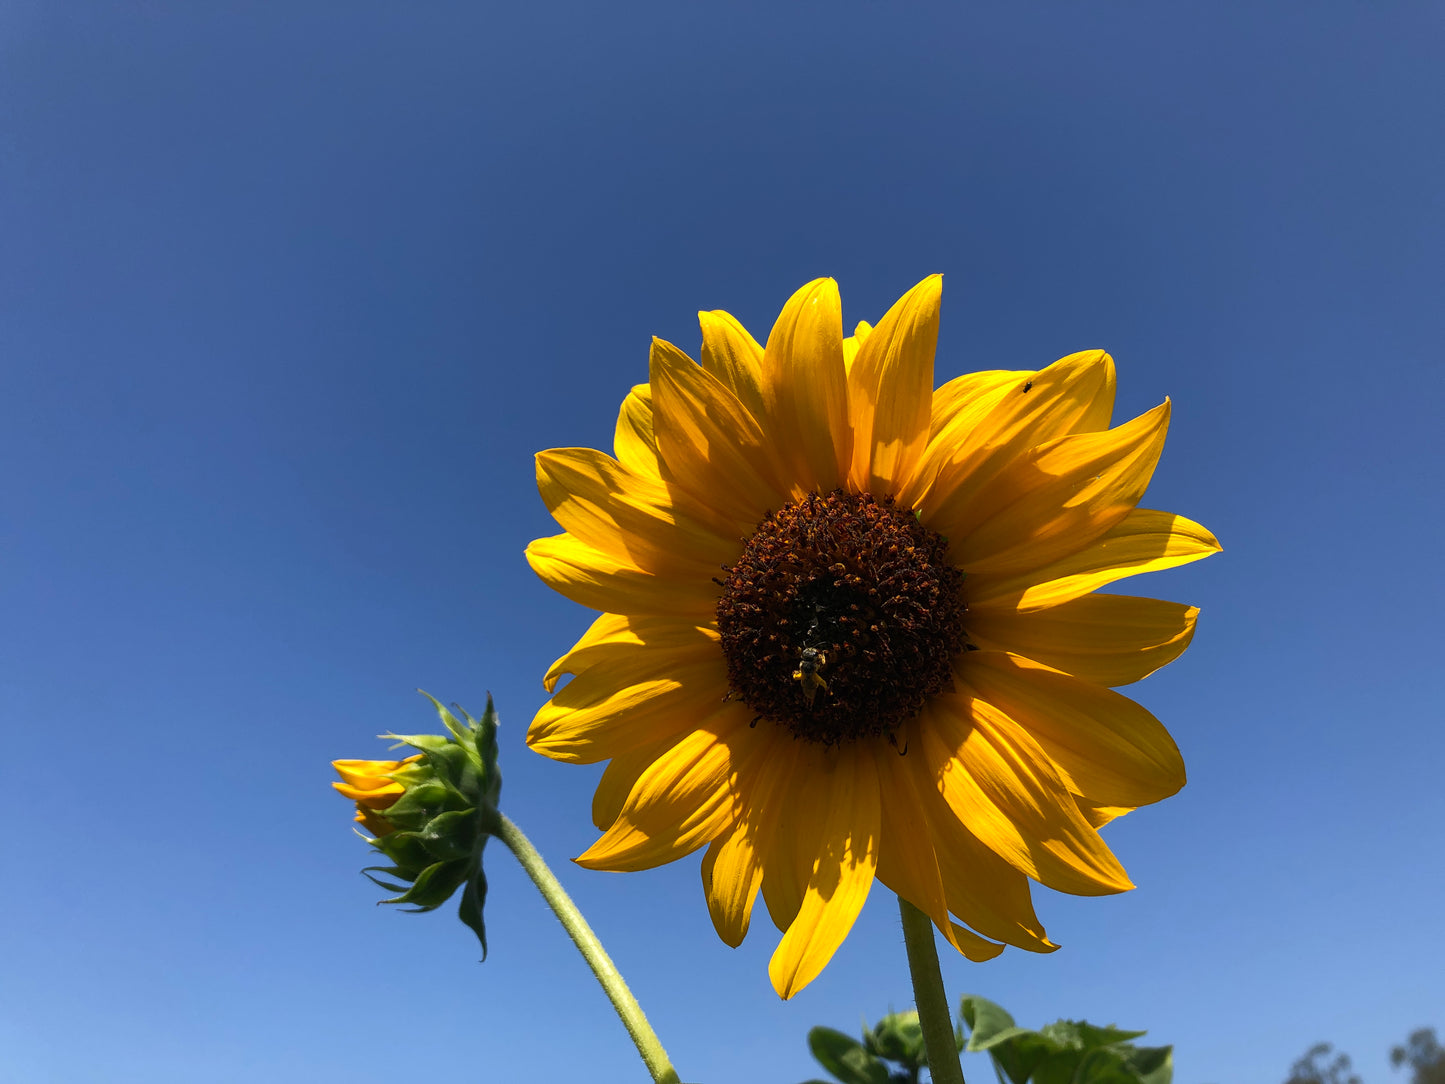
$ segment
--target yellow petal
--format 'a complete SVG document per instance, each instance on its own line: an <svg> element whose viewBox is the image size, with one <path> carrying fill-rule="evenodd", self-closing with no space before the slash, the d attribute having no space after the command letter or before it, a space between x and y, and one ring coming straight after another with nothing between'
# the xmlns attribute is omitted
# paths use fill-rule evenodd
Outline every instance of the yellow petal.
<svg viewBox="0 0 1445 1084"><path fill-rule="evenodd" d="M665 475L701 501L719 507L731 520L752 529L767 513L781 504L781 490L773 481L771 451L755 418L723 384L670 343L654 338L650 369L655 425Z"/></svg>
<svg viewBox="0 0 1445 1084"><path fill-rule="evenodd" d="M767 431L794 485L795 497L810 492L827 492L843 484L851 458L851 435L849 430L846 375L842 352L841 304L836 283L831 279L817 279L798 290L786 304L768 339L763 364L763 388Z"/></svg>
<svg viewBox="0 0 1445 1084"><path fill-rule="evenodd" d="M632 474L663 486L672 505L684 516L726 538L741 538L750 533L757 524L753 519L742 521L730 519L724 510L715 507L706 494L696 498L673 481L660 460L654 424L652 389L647 383L634 387L624 401L619 415L614 443L616 460Z"/></svg>
<svg viewBox="0 0 1445 1084"><path fill-rule="evenodd" d="M526 557L533 570L549 587L575 602L592 609L617 613L673 615L692 618L694 624L710 622L715 614L718 587L709 578L696 581L670 576L657 576L638 567L630 561L601 552L566 533L535 540L526 548Z"/></svg>
<svg viewBox="0 0 1445 1084"><path fill-rule="evenodd" d="M389 821L379 814L359 804L353 820L358 823L373 837L385 836L395 830Z"/></svg>
<svg viewBox="0 0 1445 1084"><path fill-rule="evenodd" d="M538 489L550 513L566 531L581 542L655 574L708 580L721 565L733 563L742 549L737 538L722 536L678 510L664 484L632 473L607 454L587 447L545 450L535 456Z"/></svg>
<svg viewBox="0 0 1445 1084"><path fill-rule="evenodd" d="M376 782L360 785L355 785L342 782L332 782L333 788L349 799L365 804L375 809L390 806L404 791L404 786L400 783L388 780L382 782Z"/></svg>
<svg viewBox="0 0 1445 1084"><path fill-rule="evenodd" d="M390 773L397 771L407 764L420 759L420 754L401 760L373 760L345 759L332 761L333 767L346 783L363 788L385 786L391 784Z"/></svg>
<svg viewBox="0 0 1445 1084"><path fill-rule="evenodd" d="M860 321L856 326L854 335L843 338L843 351L845 371L850 373L860 348L872 330L872 326L865 321Z"/></svg>
<svg viewBox="0 0 1445 1084"><path fill-rule="evenodd" d="M739 705L723 705L656 760L639 777L616 820L598 841L575 860L587 869L634 871L651 868L677 860L718 836L735 821L738 798L737 775L747 769L760 744L758 737L747 725L749 714Z"/></svg>
<svg viewBox="0 0 1445 1084"><path fill-rule="evenodd" d="M1034 952L1051 952L1058 946L1050 941L1032 906L1028 878L983 844L963 825L944 799L939 782L922 752L921 717L902 728L900 739L907 753L899 758L901 771L911 779L920 805L915 831L931 840L949 911L987 937Z"/></svg>
<svg viewBox="0 0 1445 1084"><path fill-rule="evenodd" d="M654 431L651 390L649 385L641 384L633 387L621 406L614 436L614 448L617 460L636 474L660 481L661 475L656 439Z"/></svg>
<svg viewBox="0 0 1445 1084"><path fill-rule="evenodd" d="M858 350L855 362L848 368L848 416L853 429L853 452L850 478L854 489L881 495L895 493L911 475L928 441L932 402L933 373L939 321L942 275L929 276L897 301Z"/></svg>
<svg viewBox="0 0 1445 1084"><path fill-rule="evenodd" d="M1018 948L1039 953L1054 952L1059 946L1050 940L1032 905L1028 878L988 848L962 825L940 797L931 809L926 823L932 836L950 911L986 936Z"/></svg>
<svg viewBox="0 0 1445 1084"><path fill-rule="evenodd" d="M965 957L978 962L996 957L1003 948L950 921L948 903L930 833L919 828L928 822L924 797L917 792L912 771L905 764L906 754L879 742L874 749L882 798L881 840L877 876L881 882L929 916L946 940Z"/></svg>
<svg viewBox="0 0 1445 1084"><path fill-rule="evenodd" d="M657 760L686 736L685 732L666 734L659 738L647 741L635 748L619 753L609 761L593 795L591 810L594 825L601 831L605 831L612 826L620 815L627 798L643 773Z"/></svg>
<svg viewBox="0 0 1445 1084"><path fill-rule="evenodd" d="M1163 405L1113 430L1062 437L1033 448L1000 471L965 507L955 507L953 516L931 522L931 526L950 537L950 560L971 574L1016 572L1040 567L1082 549L1120 521L1136 506L1148 485L1163 448L1169 420L1168 400Z"/></svg>
<svg viewBox="0 0 1445 1084"><path fill-rule="evenodd" d="M1022 613L983 609L970 611L967 624L970 641L981 648L1014 652L1087 681L1106 686L1118 686L1138 681L1181 655L1193 637L1198 609L1169 601L1092 593L1044 610Z"/></svg>
<svg viewBox="0 0 1445 1084"><path fill-rule="evenodd" d="M983 843L1020 871L1050 887L1077 895L1099 895L1123 891L1133 887L1114 855L1081 816L1067 788L1045 752L1027 733L991 706L962 695L937 697L926 707L922 726L923 752L943 796L956 817Z"/></svg>
<svg viewBox="0 0 1445 1084"><path fill-rule="evenodd" d="M796 740L774 728L769 739L771 747L762 752L747 775L738 778L742 798L732 834L716 840L702 864L703 883L710 914L720 937L727 944L736 947L746 935L755 898L764 876L765 854L776 834L787 831L778 815L787 784L792 778ZM809 871L805 870L795 891L799 904Z"/></svg>
<svg viewBox="0 0 1445 1084"><path fill-rule="evenodd" d="M1114 527L1083 550L1029 572L997 575L984 573L968 576L966 588L971 611L1033 612L1079 598L1123 577L1169 568L1199 560L1221 550L1219 543L1207 529L1184 517L1165 512L1137 508Z"/></svg>
<svg viewBox="0 0 1445 1084"><path fill-rule="evenodd" d="M593 763L617 756L648 741L659 741L692 728L715 713L727 689L726 666L721 657L701 663L691 662L661 650L651 650L583 670L537 711L526 738L529 747L553 759L579 763Z"/></svg>
<svg viewBox="0 0 1445 1084"><path fill-rule="evenodd" d="M1001 652L967 652L957 667L958 678L982 700L997 709L1029 734L1063 773L1070 790L1103 805L1136 807L1156 802L1177 792L1185 784L1185 767L1177 746L1163 725L1143 707L1120 694L1021 657Z"/></svg>
<svg viewBox="0 0 1445 1084"><path fill-rule="evenodd" d="M903 763L907 752L878 742L873 750L882 795L881 832L877 876L882 883L930 917L946 938L951 938L947 908L942 884L929 835L918 830L925 816L920 795L915 791L911 774Z"/></svg>
<svg viewBox="0 0 1445 1084"><path fill-rule="evenodd" d="M963 415L954 418L936 438L948 442L950 453L919 505L925 524L948 523L964 515L975 494L1003 468L1032 447L1058 437L1105 428L1112 409L1115 384L1114 361L1103 350L1072 354L1028 377L994 401L993 409L966 429ZM934 527L950 537L954 537L945 527Z"/></svg>
<svg viewBox="0 0 1445 1084"><path fill-rule="evenodd" d="M986 371L962 375L934 390L931 400L929 440L912 473L898 490L898 503L905 507L916 507L932 486L939 472L952 458L960 445L998 405L1006 395L1037 375L1034 371Z"/></svg>
<svg viewBox="0 0 1445 1084"><path fill-rule="evenodd" d="M1096 829L1105 825L1120 817L1134 811L1132 807L1125 807L1105 806L1093 803L1080 796L1076 796L1076 804L1087 822Z"/></svg>
<svg viewBox="0 0 1445 1084"><path fill-rule="evenodd" d="M786 931L798 913L811 872L813 857L819 844L816 839L799 837L803 828L815 826L812 818L806 818L800 804L805 802L808 781L814 777L812 770L823 762L821 751L790 738L776 742L770 761L781 782L756 804L758 826L761 830L755 844L764 866L762 890L769 916L780 931ZM763 722L762 727L776 727L773 723Z"/></svg>
<svg viewBox="0 0 1445 1084"><path fill-rule="evenodd" d="M875 875L881 820L879 784L874 760L864 751L846 747L834 751L831 770L821 782L821 801L807 812L816 819L816 827L804 834L816 837L820 843L800 908L770 961L769 974L776 992L787 1000L817 977L846 937L866 900Z"/></svg>
<svg viewBox="0 0 1445 1084"><path fill-rule="evenodd" d="M591 666L629 658L644 650L667 650L674 664L705 661L720 654L720 639L715 627L702 627L668 617L601 614L570 650L556 661L544 676L543 683L548 693L554 693L558 679L565 674L574 675Z"/></svg>
<svg viewBox="0 0 1445 1084"><path fill-rule="evenodd" d="M764 416L762 389L762 371L763 349L746 329L729 313L720 310L698 313L702 334L701 365L728 388L745 407L759 420Z"/></svg>
<svg viewBox="0 0 1445 1084"><path fill-rule="evenodd" d="M941 445L952 447L954 440L939 438L943 434L949 434L955 439L968 435L986 418L1010 391L1014 392L1038 375L1037 370L988 370L963 374L948 381L934 390L931 401L930 432L930 451Z"/></svg>
<svg viewBox="0 0 1445 1084"><path fill-rule="evenodd" d="M749 928L751 910L762 880L763 868L751 835L740 822L727 834L713 842L704 856L701 872L710 915L719 938L730 947L737 948L742 942Z"/></svg>

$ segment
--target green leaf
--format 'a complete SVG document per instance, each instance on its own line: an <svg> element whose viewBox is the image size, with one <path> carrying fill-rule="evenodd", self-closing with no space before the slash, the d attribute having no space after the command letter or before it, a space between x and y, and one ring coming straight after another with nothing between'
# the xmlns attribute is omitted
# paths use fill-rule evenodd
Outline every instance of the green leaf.
<svg viewBox="0 0 1445 1084"><path fill-rule="evenodd" d="M1039 1033L1058 1049L1074 1049L1081 1050L1087 1047L1079 1024L1073 1021L1061 1019L1040 1029Z"/></svg>
<svg viewBox="0 0 1445 1084"><path fill-rule="evenodd" d="M1137 1076L1127 1066L1125 1060L1126 1048L1099 1046L1085 1052L1080 1060L1072 1078L1073 1084L1137 1084Z"/></svg>
<svg viewBox="0 0 1445 1084"><path fill-rule="evenodd" d="M817 1061L844 1084L889 1084L889 1072L885 1065L872 1056L859 1042L840 1032L826 1027L815 1027L808 1032L809 1048Z"/></svg>
<svg viewBox="0 0 1445 1084"><path fill-rule="evenodd" d="M1039 1033L1032 1030L1018 1027L1011 1027L995 1033L987 1039L975 1044L975 1039L971 1036L965 1049L970 1052L992 1050L1003 1044L1030 1037L1039 1038ZM1047 1040L1041 1040L1051 1049L1052 1047Z"/></svg>
<svg viewBox="0 0 1445 1084"><path fill-rule="evenodd" d="M1172 1084L1172 1045L1161 1047L1131 1047L1126 1055L1126 1062L1135 1074L1140 1084Z"/></svg>
<svg viewBox="0 0 1445 1084"><path fill-rule="evenodd" d="M988 1052L997 1067L1005 1073L1013 1084L1026 1084L1042 1062L1056 1052L1055 1046L1037 1032L1014 1027L1009 1034L995 1036L996 1042L988 1048Z"/></svg>
<svg viewBox="0 0 1445 1084"><path fill-rule="evenodd" d="M1076 1049L1060 1049L1056 1047L1047 1052L1034 1064L1030 1077L1034 1084L1071 1084L1075 1079L1076 1071L1083 1056L1082 1052Z"/></svg>
<svg viewBox="0 0 1445 1084"><path fill-rule="evenodd" d="M1085 1048L1091 1048L1118 1044L1146 1035L1146 1031L1130 1031L1122 1030L1112 1025L1105 1027L1099 1027L1083 1021L1068 1021L1076 1028Z"/></svg>
<svg viewBox="0 0 1445 1084"><path fill-rule="evenodd" d="M974 1052L987 1049L1002 1037L1007 1038L1006 1032L1021 1032L1011 1015L999 1005L976 995L964 995L961 1004L961 1015L970 1030L970 1034L966 1049Z"/></svg>
<svg viewBox="0 0 1445 1084"><path fill-rule="evenodd" d="M1172 1047L1137 1048L1127 1041L1146 1034L1142 1031L1127 1031L1114 1026L1100 1027L1084 1021L1059 1020L1037 1031L1017 1027L1012 1017L997 1004L971 994L962 999L961 1015L970 1032L965 1050L988 1052L1001 1076L1016 1084L1172 1084Z"/></svg>

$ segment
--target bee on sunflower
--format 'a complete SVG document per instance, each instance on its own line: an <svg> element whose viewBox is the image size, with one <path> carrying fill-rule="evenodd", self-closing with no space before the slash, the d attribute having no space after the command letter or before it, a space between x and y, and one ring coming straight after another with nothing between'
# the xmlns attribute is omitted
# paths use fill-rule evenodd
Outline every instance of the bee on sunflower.
<svg viewBox="0 0 1445 1084"><path fill-rule="evenodd" d="M1178 603L1094 592L1120 578L1195 561L1221 549L1209 531L1184 517L1138 507L1164 444L1169 402L1111 429L1115 367L1103 350L1073 354L1040 370L972 372L933 388L942 277L930 276L903 296L879 322L844 338L838 287L830 278L810 282L789 299L763 347L727 312L701 312L701 365L668 342L653 340L648 379L622 403L613 452L557 448L537 455L539 492L564 533L532 542L526 557L548 587L603 614L544 677L550 697L529 727L528 745L554 760L607 764L592 805L601 838L576 860L587 868L624 871L656 867L706 847L701 880L718 936L734 947L745 937L758 891L782 936L768 969L777 994L788 999L817 976L846 937L876 878L932 921L951 946L973 961L993 958L1007 945L1044 953L1055 949L1031 906L1030 879L1066 893L1101 896L1133 887L1097 830L1113 818L1173 794L1186 782L1183 761L1167 731L1148 711L1114 690L1175 659L1191 641L1198 610Z"/></svg>

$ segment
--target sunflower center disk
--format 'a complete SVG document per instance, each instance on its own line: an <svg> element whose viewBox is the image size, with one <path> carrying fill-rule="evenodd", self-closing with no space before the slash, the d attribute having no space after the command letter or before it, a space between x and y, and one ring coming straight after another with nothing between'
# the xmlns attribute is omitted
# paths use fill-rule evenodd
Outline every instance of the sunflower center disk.
<svg viewBox="0 0 1445 1084"><path fill-rule="evenodd" d="M962 573L946 562L947 539L921 525L912 512L894 507L893 499L834 491L826 495L810 495L773 513L760 524L722 584L717 616L732 692L762 717L785 726L798 738L830 745L867 737L891 736L897 726L917 714L927 698L949 686L952 659L965 645Z"/></svg>

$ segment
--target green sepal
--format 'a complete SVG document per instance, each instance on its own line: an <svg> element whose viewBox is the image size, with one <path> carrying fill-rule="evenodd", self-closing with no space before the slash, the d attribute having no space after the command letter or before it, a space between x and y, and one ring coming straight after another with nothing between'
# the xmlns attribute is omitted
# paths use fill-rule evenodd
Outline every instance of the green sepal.
<svg viewBox="0 0 1445 1084"><path fill-rule="evenodd" d="M815 1027L808 1032L808 1044L814 1058L843 1084L889 1084L889 1072L886 1066L867 1051L861 1043L842 1033L826 1027Z"/></svg>
<svg viewBox="0 0 1445 1084"><path fill-rule="evenodd" d="M394 831L372 841L372 845L392 860L396 866L409 872L401 875L410 878L438 859L427 848L419 833L408 831Z"/></svg>
<svg viewBox="0 0 1445 1084"><path fill-rule="evenodd" d="M408 875L395 867L367 867L360 872L375 884L388 891L401 893L406 891L408 886L401 884L393 884L376 876L376 871L390 876L401 877ZM377 903L384 903L389 901L383 900Z"/></svg>
<svg viewBox="0 0 1445 1084"><path fill-rule="evenodd" d="M426 754L434 754L456 744L453 740L441 735L427 734L404 735L388 732L380 737L392 740L396 743L395 748L401 745L406 745Z"/></svg>
<svg viewBox="0 0 1445 1084"><path fill-rule="evenodd" d="M454 715L441 702L423 690L417 691L428 698L436 709L440 719L452 736L456 743L474 749L471 731L475 726L475 722L465 710L454 704L458 711L466 718L468 726L464 727Z"/></svg>
<svg viewBox="0 0 1445 1084"><path fill-rule="evenodd" d="M409 785L395 803L383 811L384 816L394 823L399 823L399 818L418 813L431 815L449 808L457 808L454 802L461 799L460 793L444 781L435 777Z"/></svg>
<svg viewBox="0 0 1445 1084"><path fill-rule="evenodd" d="M498 765L499 748L497 740L498 718L489 692L482 720L475 721L472 738L483 768L482 795L494 808L500 800L501 777Z"/></svg>
<svg viewBox="0 0 1445 1084"><path fill-rule="evenodd" d="M451 860L470 857L477 845L476 811L472 809L442 813L434 817L417 833L417 837L427 850L438 859Z"/></svg>
<svg viewBox="0 0 1445 1084"><path fill-rule="evenodd" d="M483 914L483 910L487 889L487 881L480 863L480 847L476 869L467 880L462 893L458 913L460 920L474 931L481 945L484 963L488 952Z"/></svg>
<svg viewBox="0 0 1445 1084"><path fill-rule="evenodd" d="M466 880L468 872L466 859L446 862L437 862L421 871L415 878L409 889L401 895L384 901L389 904L413 904L416 911L428 911L433 910L445 903Z"/></svg>
<svg viewBox="0 0 1445 1084"><path fill-rule="evenodd" d="M384 735L423 752L425 759L425 770L427 774L433 776L458 789L465 789L465 782L469 775L475 775L475 754L450 739L435 735ZM405 772L417 770L421 765L413 765L408 769L393 774L393 778L406 782Z"/></svg>

